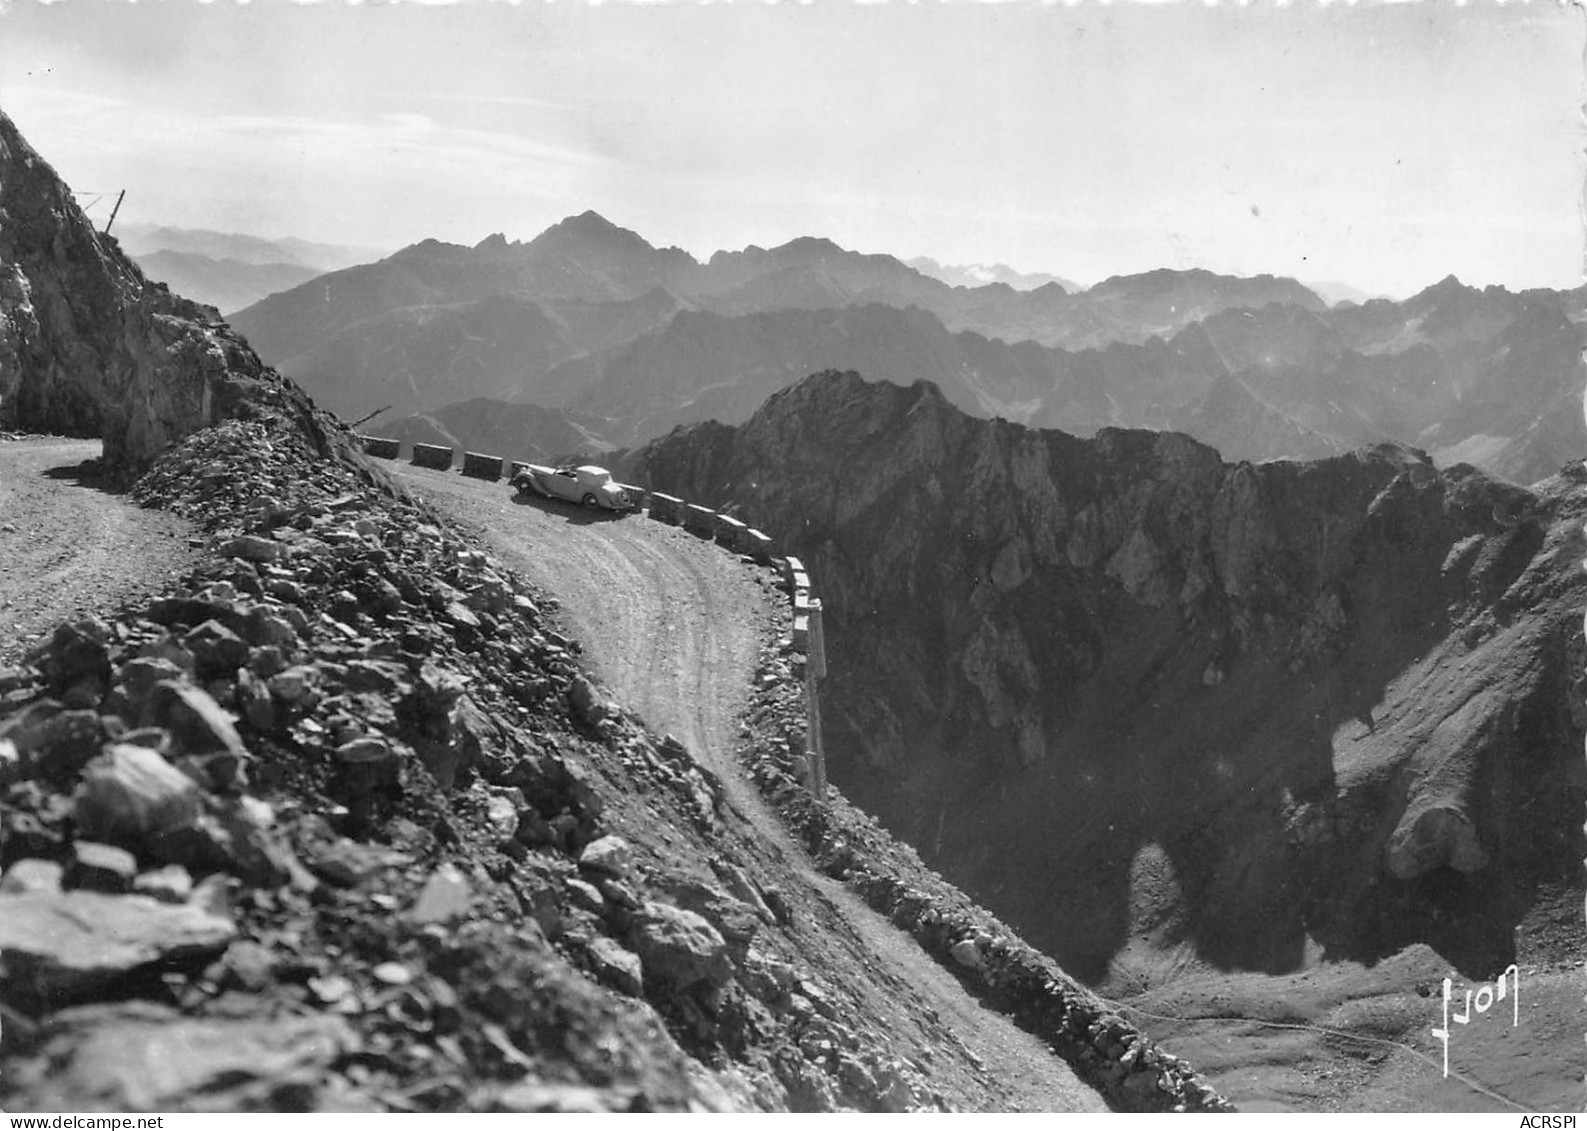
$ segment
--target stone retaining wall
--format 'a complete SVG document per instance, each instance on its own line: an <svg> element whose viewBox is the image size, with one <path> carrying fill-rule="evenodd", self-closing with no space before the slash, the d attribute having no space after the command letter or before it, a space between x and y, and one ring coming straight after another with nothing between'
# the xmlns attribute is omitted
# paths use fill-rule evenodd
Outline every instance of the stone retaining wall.
<svg viewBox="0 0 1587 1131"><path fill-rule="evenodd" d="M676 526L681 522L684 505L683 501L676 497L656 492L648 492L649 502L648 513L652 519Z"/></svg>
<svg viewBox="0 0 1587 1131"><path fill-rule="evenodd" d="M461 472L465 476L494 481L501 478L504 461L503 457L470 452L465 452Z"/></svg>
<svg viewBox="0 0 1587 1131"><path fill-rule="evenodd" d="M774 555L774 546L771 538L757 529L748 528L745 533L745 543L743 552L761 564L770 564Z"/></svg>
<svg viewBox="0 0 1587 1131"><path fill-rule="evenodd" d="M715 541L736 554L742 552L748 528L745 523L729 515L717 514L716 519Z"/></svg>
<svg viewBox="0 0 1587 1131"><path fill-rule="evenodd" d="M384 438L360 434L358 438L362 445L362 449L365 454L373 457L385 459L397 459L400 454L400 440L393 438Z"/></svg>
<svg viewBox="0 0 1587 1131"><path fill-rule="evenodd" d="M453 459L453 449L444 446L415 443L411 461L413 465L428 468L444 470L450 469Z"/></svg>
<svg viewBox="0 0 1587 1131"><path fill-rule="evenodd" d="M708 537L713 537L715 532L716 512L708 508L694 504L686 504L683 511L683 527L691 532Z"/></svg>

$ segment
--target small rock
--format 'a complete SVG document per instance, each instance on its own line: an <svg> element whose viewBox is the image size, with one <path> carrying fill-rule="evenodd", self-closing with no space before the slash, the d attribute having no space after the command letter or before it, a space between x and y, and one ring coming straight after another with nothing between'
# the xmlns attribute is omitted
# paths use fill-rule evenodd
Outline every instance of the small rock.
<svg viewBox="0 0 1587 1131"><path fill-rule="evenodd" d="M219 970L210 977L222 987L239 989L252 993L258 993L268 988L273 981L275 970L275 957L269 949L260 943L249 940L240 940L230 946L219 964Z"/></svg>
<svg viewBox="0 0 1587 1131"><path fill-rule="evenodd" d="M353 993L355 988L350 980L339 975L332 974L309 979L307 986L321 1004L328 1005L334 1004L347 998Z"/></svg>
<svg viewBox="0 0 1587 1131"><path fill-rule="evenodd" d="M984 969L984 958L973 937L957 941L948 948L951 956L959 965L976 970Z"/></svg>
<svg viewBox="0 0 1587 1131"><path fill-rule="evenodd" d="M317 674L314 668L300 665L285 669L268 677L267 686L272 698L294 705L301 703L309 696L317 681Z"/></svg>
<svg viewBox="0 0 1587 1131"><path fill-rule="evenodd" d="M76 773L99 752L103 736L97 710L65 710L51 718L44 724L35 760L40 767L50 774L68 777Z"/></svg>
<svg viewBox="0 0 1587 1131"><path fill-rule="evenodd" d="M48 724L65 709L59 701L46 699L34 703L0 721L0 739L10 742L23 761L30 760L45 744L48 733Z"/></svg>
<svg viewBox="0 0 1587 1131"><path fill-rule="evenodd" d="M397 962L387 962L377 965L372 969L371 974L376 980L388 985L403 986L412 982L414 977L413 972L406 966Z"/></svg>
<svg viewBox="0 0 1587 1131"><path fill-rule="evenodd" d="M37 1000L78 999L112 984L132 970L154 963L220 952L236 935L232 921L196 904L168 905L140 895L113 895L77 889L63 892L28 892L0 895L0 960L6 973L0 979L0 992L9 997L14 991Z"/></svg>
<svg viewBox="0 0 1587 1131"><path fill-rule="evenodd" d="M611 713L610 705L599 694L592 683L583 676L578 676L573 679L568 692L569 705L576 716L588 724L593 725L608 717Z"/></svg>
<svg viewBox="0 0 1587 1131"><path fill-rule="evenodd" d="M155 686L144 722L163 726L170 730L179 750L193 754L227 752L246 762L249 755L236 730L230 717L207 692L177 681L162 681Z"/></svg>
<svg viewBox="0 0 1587 1131"><path fill-rule="evenodd" d="M565 882L571 903L598 916L604 915L607 909L605 899L597 888L585 881L570 877Z"/></svg>
<svg viewBox="0 0 1587 1131"><path fill-rule="evenodd" d="M525 1113L596 1114L628 1110L629 1102L621 1097L588 1086L525 1081L509 1086L500 1092L491 1108L498 1112Z"/></svg>
<svg viewBox="0 0 1587 1131"><path fill-rule="evenodd" d="M292 850L270 830L258 826L234 799L216 802L191 825L149 836L144 845L145 855L155 860L183 865L197 871L225 870L255 887L276 887L290 882L298 890L309 891L318 885L293 854Z"/></svg>
<svg viewBox="0 0 1587 1131"><path fill-rule="evenodd" d="M499 617L510 607L511 595L505 585L499 580L489 580L481 583L470 590L466 602L469 607Z"/></svg>
<svg viewBox="0 0 1587 1131"><path fill-rule="evenodd" d="M260 645L250 649L247 661L247 671L266 681L287 669L288 665L287 655L282 648L272 645Z"/></svg>
<svg viewBox="0 0 1587 1131"><path fill-rule="evenodd" d="M137 875L133 885L133 891L167 903L184 903L190 896L194 886L192 876L186 868L178 864L172 864Z"/></svg>
<svg viewBox="0 0 1587 1131"><path fill-rule="evenodd" d="M682 988L702 982L712 986L724 985L733 975L725 939L709 922L698 914L666 904L647 902L635 918L631 933L631 941L646 970Z"/></svg>
<svg viewBox="0 0 1587 1131"><path fill-rule="evenodd" d="M73 844L73 856L66 875L67 883L74 888L122 894L131 890L138 871L136 859L130 852L112 845L92 841L78 840Z"/></svg>
<svg viewBox="0 0 1587 1131"><path fill-rule="evenodd" d="M289 619L261 605L250 612L245 628L245 635L251 644L262 647L273 647L288 653L300 644L298 631Z"/></svg>
<svg viewBox="0 0 1587 1131"><path fill-rule="evenodd" d="M232 539L219 547L219 552L222 556L242 559L247 561L268 563L276 561L282 554L285 548L282 544L270 539L252 535L243 535Z"/></svg>
<svg viewBox="0 0 1587 1131"><path fill-rule="evenodd" d="M26 771L26 765L15 745L10 739L0 738L0 787L22 779Z"/></svg>
<svg viewBox="0 0 1587 1131"><path fill-rule="evenodd" d="M241 637L215 620L208 620L189 631L182 639L184 645L194 656L199 674L207 678L213 675L233 673L247 661L249 646Z"/></svg>
<svg viewBox="0 0 1587 1131"><path fill-rule="evenodd" d="M630 884L612 877L602 877L597 882L599 892L609 904L628 910L637 910L644 904L638 894Z"/></svg>
<svg viewBox="0 0 1587 1131"><path fill-rule="evenodd" d="M0 879L0 894L30 892L59 892L63 887L64 868L57 862L36 858L24 858L11 865Z"/></svg>
<svg viewBox="0 0 1587 1131"><path fill-rule="evenodd" d="M138 843L152 834L169 832L192 825L202 811L202 792L196 783L153 750L143 746L119 743L108 746L104 754L90 762L83 770L82 781L74 795L76 824L80 834L89 839L117 843Z"/></svg>
<svg viewBox="0 0 1587 1131"><path fill-rule="evenodd" d="M627 878L632 866L632 850L628 842L619 836L611 834L599 838L586 845L579 858L579 866L590 871L620 879Z"/></svg>
<svg viewBox="0 0 1587 1131"><path fill-rule="evenodd" d="M636 997L643 997L643 966L640 957L605 935L596 935L585 946L598 976L623 993Z"/></svg>
<svg viewBox="0 0 1587 1131"><path fill-rule="evenodd" d="M759 929L761 920L752 906L701 880L680 874L668 874L656 878L656 886L677 905L700 915L717 928L728 942L735 956L741 958Z"/></svg>
<svg viewBox="0 0 1587 1131"><path fill-rule="evenodd" d="M720 863L716 869L731 893L737 898L750 906L763 921L768 924L775 922L776 917L742 867L729 863Z"/></svg>
<svg viewBox="0 0 1587 1131"><path fill-rule="evenodd" d="M288 578L269 578L262 583L262 587L265 593L281 601L294 605L300 605L305 597L301 586Z"/></svg>
<svg viewBox="0 0 1587 1131"><path fill-rule="evenodd" d="M432 872L412 905L403 917L413 923L447 923L463 917L467 914L472 900L472 889L467 879L460 870L450 864L443 864Z"/></svg>
<svg viewBox="0 0 1587 1131"><path fill-rule="evenodd" d="M87 619L57 627L37 666L54 688L62 690L88 678L108 685L110 670L107 643L111 637L108 625L96 619Z"/></svg>
<svg viewBox="0 0 1587 1131"><path fill-rule="evenodd" d="M518 806L512 799L502 796L491 796L486 803L486 817L497 842L512 840L516 835L519 827Z"/></svg>
<svg viewBox="0 0 1587 1131"><path fill-rule="evenodd" d="M344 1019L331 1015L193 1019L145 1001L76 1008L51 1017L53 1036L34 1079L25 1088L45 1110L156 1111L188 1110L197 1102L205 1112L237 1113L288 1110L327 1110L321 1091L332 1094L333 1064L361 1046Z"/></svg>
<svg viewBox="0 0 1587 1131"><path fill-rule="evenodd" d="M344 836L317 850L312 859L311 866L328 880L346 887L355 887L383 868L407 862L409 858L406 854L377 846L354 841Z"/></svg>

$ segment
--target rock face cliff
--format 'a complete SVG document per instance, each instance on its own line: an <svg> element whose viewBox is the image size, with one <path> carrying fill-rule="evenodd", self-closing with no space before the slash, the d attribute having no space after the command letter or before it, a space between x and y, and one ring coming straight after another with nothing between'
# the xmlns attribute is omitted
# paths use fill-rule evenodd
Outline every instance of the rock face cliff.
<svg viewBox="0 0 1587 1131"><path fill-rule="evenodd" d="M630 476L657 489L741 510L809 564L825 598L830 674L823 691L833 779L953 878L1081 976L1105 978L1110 960L1132 939L1183 948L1219 966L1282 972L1322 957L1373 958L1422 940L1465 969L1511 960L1516 928L1542 889L1576 873L1584 788L1580 725L1566 692L1580 657L1582 476L1557 477L1531 491L1496 482L1465 465L1438 471L1421 452L1387 445L1310 463L1232 464L1184 435L1105 429L1091 440L964 416L927 383L902 388L829 371L774 396L746 425L681 428L635 453Z"/></svg>
<svg viewBox="0 0 1587 1131"><path fill-rule="evenodd" d="M313 407L302 393L274 373L210 309L173 295L163 285L149 283L111 238L97 233L50 166L28 145L8 118L0 113L0 427L104 438L106 463L124 473L136 472L182 436L227 418L274 412L309 423Z"/></svg>

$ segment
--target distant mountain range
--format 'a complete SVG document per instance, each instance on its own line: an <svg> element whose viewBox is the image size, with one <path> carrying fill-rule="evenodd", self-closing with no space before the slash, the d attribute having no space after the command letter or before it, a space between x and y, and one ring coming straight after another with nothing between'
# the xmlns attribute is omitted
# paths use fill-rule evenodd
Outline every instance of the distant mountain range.
<svg viewBox="0 0 1587 1131"><path fill-rule="evenodd" d="M294 238L266 239L233 233L132 223L117 227L115 234L123 250L132 257L150 279L166 283L173 291L226 312L240 310L277 291L290 289L323 273L374 260L385 254L377 249L315 243Z"/></svg>
<svg viewBox="0 0 1587 1131"><path fill-rule="evenodd" d="M527 243L493 236L472 247L427 240L375 262L334 271L253 304L232 319L262 356L302 383L325 406L351 419L383 405L409 417L478 398L575 410L596 438L615 445L634 445L684 422L745 420L769 394L819 369L851 369L902 385L928 378L961 410L1086 436L1110 425L1184 431L1235 459L1313 458L1389 439L1422 447L1443 463L1466 461L1525 484L1587 451L1580 410L1583 293L1469 288L1452 277L1402 302L1379 299L1333 306L1294 279L1166 269L1109 278L1079 293L1051 281L1023 291L1003 282L954 287L888 255L860 254L817 237L714 254L704 263L678 248L661 248L589 211L558 223ZM464 446L483 444L460 423Z"/></svg>
<svg viewBox="0 0 1587 1131"><path fill-rule="evenodd" d="M1022 273L1004 264L943 265L931 257L915 257L906 261L907 265L931 277L954 286L975 287L999 282L1018 290L1028 290L1055 283L1068 292L1083 290L1082 286L1059 276L1045 273Z"/></svg>
<svg viewBox="0 0 1587 1131"><path fill-rule="evenodd" d="M375 248L311 242L292 237L270 239L235 233L138 223L117 224L114 234L123 251L135 258L161 251L172 251L252 265L287 264L313 269L321 273L376 260L388 252Z"/></svg>

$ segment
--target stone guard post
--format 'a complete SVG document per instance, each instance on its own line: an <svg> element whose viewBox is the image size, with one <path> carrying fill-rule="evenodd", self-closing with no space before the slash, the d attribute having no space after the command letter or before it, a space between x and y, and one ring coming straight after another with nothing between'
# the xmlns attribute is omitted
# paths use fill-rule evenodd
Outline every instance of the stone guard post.
<svg viewBox="0 0 1587 1131"><path fill-rule="evenodd" d="M811 767L811 788L818 800L825 802L827 797L827 784L818 695L818 683L826 674L822 620L822 602L812 597L809 603L808 624L808 642L805 668L807 713L807 744Z"/></svg>

